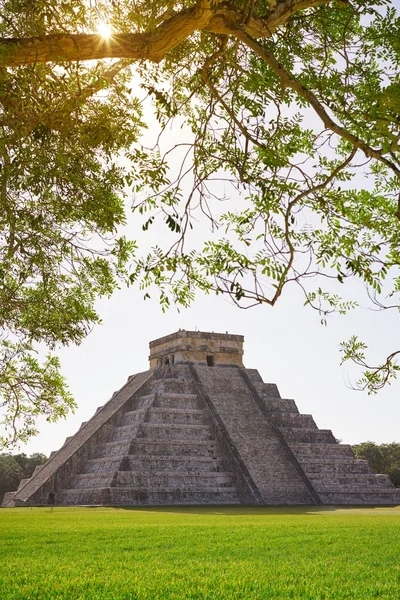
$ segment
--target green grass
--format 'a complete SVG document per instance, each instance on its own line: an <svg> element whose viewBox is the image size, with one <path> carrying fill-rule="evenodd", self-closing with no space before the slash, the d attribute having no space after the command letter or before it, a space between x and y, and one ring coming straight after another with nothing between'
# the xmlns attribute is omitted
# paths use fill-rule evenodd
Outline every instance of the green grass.
<svg viewBox="0 0 400 600"><path fill-rule="evenodd" d="M195 508L118 510L101 508L7 509L0 510L0 600L107 600L184 599L214 600L249 599L341 600L382 599L400 600L400 509L355 509L339 510L260 508Z"/></svg>

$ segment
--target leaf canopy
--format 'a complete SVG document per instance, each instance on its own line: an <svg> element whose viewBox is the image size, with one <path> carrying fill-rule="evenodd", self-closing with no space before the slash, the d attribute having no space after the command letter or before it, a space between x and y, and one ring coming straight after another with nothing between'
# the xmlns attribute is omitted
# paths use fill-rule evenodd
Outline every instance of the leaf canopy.
<svg viewBox="0 0 400 600"><path fill-rule="evenodd" d="M371 301L381 308L399 306L400 134L400 20L389 0L267 0L106 1L102 2L1 0L0 5L0 321L3 357L0 380L7 432L2 443L11 443L33 434L37 415L44 412L52 421L74 406L53 355L41 364L34 355L36 344L42 342L53 352L58 344L79 343L100 319L95 310L95 299L110 295L121 282L140 283L146 298L157 285L162 307L193 302L196 289L230 296L238 305L275 304L287 287L300 285L305 303L320 311L322 321L330 311L346 312L357 304L345 284L355 278L364 283ZM383 364L370 368L356 338L343 346L344 359L355 359L367 369L361 385L373 392L397 373L394 351ZM141 227L140 244L122 235L132 193L135 222ZM112 36L104 39L96 31L100 21L111 24ZM165 227L165 237L152 234L161 222Z"/></svg>

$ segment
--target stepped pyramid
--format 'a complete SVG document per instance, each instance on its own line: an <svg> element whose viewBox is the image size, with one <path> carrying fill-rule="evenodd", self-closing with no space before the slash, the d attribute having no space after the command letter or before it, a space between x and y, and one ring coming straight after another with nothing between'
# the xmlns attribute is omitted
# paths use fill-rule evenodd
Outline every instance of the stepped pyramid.
<svg viewBox="0 0 400 600"><path fill-rule="evenodd" d="M366 461L355 459L350 446L337 443L331 431L318 429L311 415L300 414L294 401L281 398L275 384L264 383L257 370L243 368L243 336L181 330L150 343L150 370L130 377L125 385L72 437L26 480L22 480L17 491L5 495L2 506L61 505L108 505L112 506L212 504L295 505L326 504L370 504L391 505L400 503L400 490L396 490L387 475L374 475Z"/></svg>

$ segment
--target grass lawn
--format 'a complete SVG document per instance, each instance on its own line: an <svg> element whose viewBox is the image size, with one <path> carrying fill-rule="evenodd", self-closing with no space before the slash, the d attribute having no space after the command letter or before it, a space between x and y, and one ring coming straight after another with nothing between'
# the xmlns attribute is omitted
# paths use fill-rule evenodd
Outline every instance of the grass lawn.
<svg viewBox="0 0 400 600"><path fill-rule="evenodd" d="M101 508L56 508L52 512L50 508L0 510L0 600L90 600L201 599L213 600L250 599L341 600L381 599L400 600L400 508L361 509L297 508L162 508L129 510Z"/></svg>

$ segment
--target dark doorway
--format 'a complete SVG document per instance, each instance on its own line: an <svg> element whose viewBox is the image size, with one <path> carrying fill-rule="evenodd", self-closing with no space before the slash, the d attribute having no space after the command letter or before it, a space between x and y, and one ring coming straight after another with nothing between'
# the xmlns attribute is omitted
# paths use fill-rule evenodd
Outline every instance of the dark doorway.
<svg viewBox="0 0 400 600"><path fill-rule="evenodd" d="M207 364L207 365L212 367L215 366L214 357L215 356L209 355L206 356Z"/></svg>
<svg viewBox="0 0 400 600"><path fill-rule="evenodd" d="M51 492L50 492L48 496L48 502L47 500L48 505L53 506L55 505L55 494Z"/></svg>

